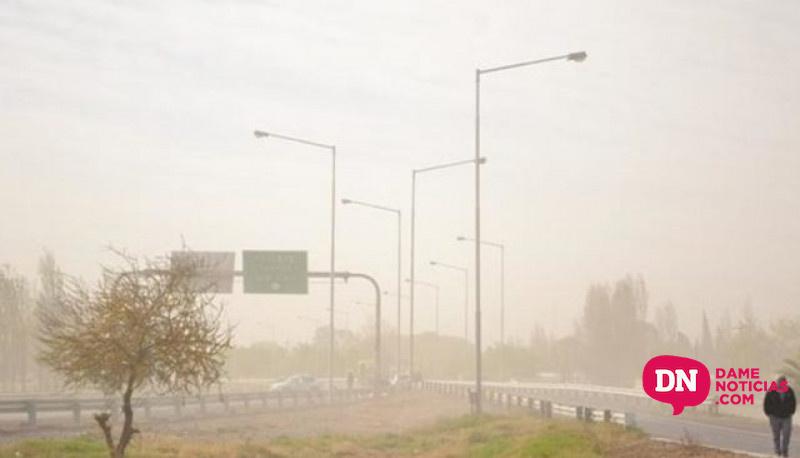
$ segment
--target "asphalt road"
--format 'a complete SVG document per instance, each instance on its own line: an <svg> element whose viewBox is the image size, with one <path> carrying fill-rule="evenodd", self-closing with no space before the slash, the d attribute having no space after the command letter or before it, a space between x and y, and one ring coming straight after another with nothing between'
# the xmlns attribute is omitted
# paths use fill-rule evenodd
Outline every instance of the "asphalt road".
<svg viewBox="0 0 800 458"><path fill-rule="evenodd" d="M761 428L754 424L729 424L723 425L689 419L680 416L674 417L656 414L637 413L637 426L652 437L684 442L690 442L701 445L765 455L772 456L772 438L766 418Z"/></svg>

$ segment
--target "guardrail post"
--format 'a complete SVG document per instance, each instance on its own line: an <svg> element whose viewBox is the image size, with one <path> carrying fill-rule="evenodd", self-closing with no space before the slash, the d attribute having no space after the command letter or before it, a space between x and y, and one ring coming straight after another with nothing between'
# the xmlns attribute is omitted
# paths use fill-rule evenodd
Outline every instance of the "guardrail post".
<svg viewBox="0 0 800 458"><path fill-rule="evenodd" d="M470 412L471 414L475 414L476 413L478 397L478 393L475 391L469 388L468 392L470 408Z"/></svg>
<svg viewBox="0 0 800 458"><path fill-rule="evenodd" d="M106 407L110 414L112 422L118 422L121 412L115 399L106 399Z"/></svg>
<svg viewBox="0 0 800 458"><path fill-rule="evenodd" d="M576 418L581 421L584 417L584 407L580 406L576 406L575 409Z"/></svg>
<svg viewBox="0 0 800 458"><path fill-rule="evenodd" d="M76 425L80 425L81 421L81 408L80 401L76 401L72 404L72 408L73 420Z"/></svg>
<svg viewBox="0 0 800 458"><path fill-rule="evenodd" d="M592 408L590 407L584 407L584 415L585 421L590 422L594 421L593 420L593 415L594 413Z"/></svg>
<svg viewBox="0 0 800 458"><path fill-rule="evenodd" d="M28 426L36 426L37 420L37 416L36 405L34 401L27 401L25 404L28 417Z"/></svg>
<svg viewBox="0 0 800 458"><path fill-rule="evenodd" d="M718 415L719 413L719 405L716 397L714 397L709 404L709 408L708 410L710 414L714 415Z"/></svg>
<svg viewBox="0 0 800 458"><path fill-rule="evenodd" d="M632 412L625 412L624 416L625 428L631 428L636 426L636 421L635 414Z"/></svg>
<svg viewBox="0 0 800 458"><path fill-rule="evenodd" d="M609 409L605 409L603 413L603 418L604 422L611 422L612 418L612 411Z"/></svg>

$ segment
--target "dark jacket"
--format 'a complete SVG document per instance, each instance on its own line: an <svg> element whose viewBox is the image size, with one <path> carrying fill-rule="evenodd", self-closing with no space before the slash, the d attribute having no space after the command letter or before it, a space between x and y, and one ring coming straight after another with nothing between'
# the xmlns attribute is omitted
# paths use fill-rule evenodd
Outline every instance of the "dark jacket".
<svg viewBox="0 0 800 458"><path fill-rule="evenodd" d="M782 418L786 418L790 417L795 413L796 407L796 402L794 393L792 389L788 387L788 390L781 401L781 394L777 391L769 391L766 395L764 401L764 411L766 415Z"/></svg>

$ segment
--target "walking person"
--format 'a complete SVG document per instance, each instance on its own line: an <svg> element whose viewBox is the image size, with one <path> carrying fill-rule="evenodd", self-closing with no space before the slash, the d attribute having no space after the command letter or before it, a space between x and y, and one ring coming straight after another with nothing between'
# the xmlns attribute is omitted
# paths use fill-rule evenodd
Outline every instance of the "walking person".
<svg viewBox="0 0 800 458"><path fill-rule="evenodd" d="M796 406L796 399L793 391L786 382L786 376L780 376L777 380L778 386L786 386L786 391L782 392L775 390L767 392L764 401L764 412L768 416L773 436L775 452L777 456L788 457L788 451L792 428L792 417L795 412Z"/></svg>

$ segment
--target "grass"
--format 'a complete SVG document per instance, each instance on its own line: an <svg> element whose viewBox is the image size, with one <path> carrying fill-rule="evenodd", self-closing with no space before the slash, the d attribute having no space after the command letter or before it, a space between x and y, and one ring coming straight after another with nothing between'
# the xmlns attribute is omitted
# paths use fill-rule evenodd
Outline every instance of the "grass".
<svg viewBox="0 0 800 458"><path fill-rule="evenodd" d="M307 438L281 437L257 443L206 442L163 436L137 438L129 449L129 458L191 458L308 457L330 456L353 457L367 456L371 457L422 456L434 458L457 457L491 458L495 457L590 458L611 456L638 457L679 457L688 456L680 445L666 445L647 440L643 434L604 424L587 424L571 421L547 421L528 416L466 416L441 421L432 427L401 434L384 434L365 436L325 435ZM47 458L108 457L105 447L99 438L87 436L68 439L47 439L27 440L0 447L0 458L17 458L38 457ZM698 455L693 456L730 456L726 455Z"/></svg>
<svg viewBox="0 0 800 458"><path fill-rule="evenodd" d="M70 439L45 439L27 440L8 446L0 447L0 457L12 457L16 458L23 457L62 458L93 458L97 457L108 458L108 452L104 443L89 437L81 437Z"/></svg>

